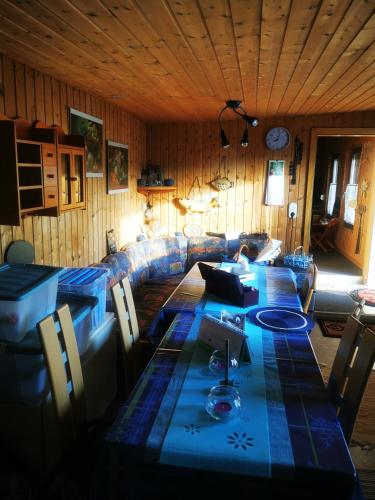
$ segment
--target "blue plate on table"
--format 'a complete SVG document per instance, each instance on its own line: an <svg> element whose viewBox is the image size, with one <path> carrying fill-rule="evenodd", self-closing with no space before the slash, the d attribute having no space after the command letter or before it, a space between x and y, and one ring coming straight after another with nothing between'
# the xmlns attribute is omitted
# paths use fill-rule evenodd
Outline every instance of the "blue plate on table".
<svg viewBox="0 0 375 500"><path fill-rule="evenodd" d="M298 333L305 333L314 327L314 323L312 319L301 311L292 308L274 307L263 307L251 310L248 314L250 321L262 328L277 332Z"/></svg>

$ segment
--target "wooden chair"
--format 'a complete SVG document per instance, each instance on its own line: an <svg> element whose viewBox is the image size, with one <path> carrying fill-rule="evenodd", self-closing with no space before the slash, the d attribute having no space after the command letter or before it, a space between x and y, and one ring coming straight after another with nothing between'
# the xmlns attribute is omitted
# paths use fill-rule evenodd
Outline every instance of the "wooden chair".
<svg viewBox="0 0 375 500"><path fill-rule="evenodd" d="M47 317L38 323L37 327L45 359L51 387L52 398L61 430L61 439L63 453L72 450L76 441L81 428L86 420L86 412L84 394L84 385L80 359L72 320L69 308L67 303L55 312L60 326L58 333L53 315Z"/></svg>
<svg viewBox="0 0 375 500"><path fill-rule="evenodd" d="M88 498L91 478L95 472L96 457L104 439L104 435L113 421L113 417L89 421L87 418L84 389L84 384L78 348L69 306L66 304L56 311L57 322L52 314L38 323L37 327L45 357L51 388L52 399L60 426L61 446L59 453L59 466L52 473L57 473L57 483L51 482L52 490L56 489L59 491L52 491L48 498L70 498L70 493L74 490L74 498ZM68 494L61 493L59 485L63 488L68 487Z"/></svg>
<svg viewBox="0 0 375 500"><path fill-rule="evenodd" d="M316 290L316 286L318 273L318 269L315 264L311 264L307 270L306 276L303 282L299 295L301 300L303 311L305 314L312 313L314 301L313 300Z"/></svg>
<svg viewBox="0 0 375 500"><path fill-rule="evenodd" d="M311 247L314 248L318 246L320 248L325 252L331 249L335 249L336 248L332 240L333 240L339 223L339 218L332 218L325 227L323 231L318 233L312 233L311 236L312 243Z"/></svg>
<svg viewBox="0 0 375 500"><path fill-rule="evenodd" d="M124 368L125 388L128 393L136 381L140 372L147 363L151 356L153 351L152 345L148 342L142 342L139 333L138 323L129 278L127 276L111 288L111 293L117 319L119 325L121 342L124 354Z"/></svg>
<svg viewBox="0 0 375 500"><path fill-rule="evenodd" d="M350 441L356 418L365 389L375 361L375 333L364 325L358 318L363 305L359 305L355 312L348 318L334 361L328 383L328 391L333 402L338 408L338 415L346 441L349 443Z"/></svg>

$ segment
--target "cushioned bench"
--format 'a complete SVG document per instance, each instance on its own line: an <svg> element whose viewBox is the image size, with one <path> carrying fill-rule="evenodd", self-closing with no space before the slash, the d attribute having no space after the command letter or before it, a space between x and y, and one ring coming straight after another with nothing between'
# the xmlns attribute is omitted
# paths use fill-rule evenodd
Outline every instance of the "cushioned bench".
<svg viewBox="0 0 375 500"><path fill-rule="evenodd" d="M152 333L155 327L160 309L190 268L198 261L221 261L226 258L231 258L243 242L248 245L254 256L263 248L267 241L267 235L253 235L246 238L228 241L222 238L205 236L186 238L181 236L174 237L150 239L126 244L120 251L105 257L100 264L94 265L108 270L107 289L107 310L112 311L110 287L124 277L129 276L134 298L141 336Z"/></svg>

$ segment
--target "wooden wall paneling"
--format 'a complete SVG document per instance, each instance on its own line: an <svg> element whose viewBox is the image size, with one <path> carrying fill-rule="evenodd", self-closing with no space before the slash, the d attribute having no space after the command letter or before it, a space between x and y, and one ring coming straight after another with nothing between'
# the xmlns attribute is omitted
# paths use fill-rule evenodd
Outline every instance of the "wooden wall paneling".
<svg viewBox="0 0 375 500"><path fill-rule="evenodd" d="M14 64L15 95L16 103L16 116L26 117L26 103L25 70L24 65L15 61ZM12 232L14 240L20 239L24 239L24 233L25 219L23 219L20 226L14 226ZM26 226L28 226L30 222L26 222Z"/></svg>
<svg viewBox="0 0 375 500"><path fill-rule="evenodd" d="M192 153L192 158L193 178L198 177L201 189L195 189L195 196L199 199L209 200L208 195L208 186L203 183L202 170L202 123L198 123L200 122L194 124L193 142L194 146ZM198 213L193 215L193 222L202 227L202 223L203 215Z"/></svg>
<svg viewBox="0 0 375 500"><path fill-rule="evenodd" d="M99 187L103 182L104 178L105 166L105 146L103 142L103 147L102 168L103 176L100 178L93 178L92 188L93 190L93 225L92 227L93 233L94 253L92 262L98 262L100 259L99 244L99 240L102 236L99 231L100 229L99 222L98 205ZM97 98L92 98L92 114L97 117L101 119L101 113L99 104ZM114 111L114 124L116 127L117 108Z"/></svg>
<svg viewBox="0 0 375 500"><path fill-rule="evenodd" d="M186 144L185 136L186 132L186 127L184 123L171 124L173 125L171 126L176 127L177 135L177 154L178 168L176 174L175 180L176 186L175 196L172 203L171 209L175 211L177 223L177 231L182 231L184 222L184 217L181 212L176 201L179 198L185 197L186 191L186 178L185 174L186 168L186 160L185 156ZM156 127L153 127L153 135Z"/></svg>
<svg viewBox="0 0 375 500"><path fill-rule="evenodd" d="M104 140L103 157L103 176L99 183L98 190L98 219L99 231L98 240L99 250L98 248L99 256L99 261L107 253L106 244L106 232L105 213L106 199L107 167L107 148L105 130L103 140ZM100 118L102 118L104 123L104 129L106 125L105 118L105 109L104 102L99 100Z"/></svg>
<svg viewBox="0 0 375 500"><path fill-rule="evenodd" d="M193 167L194 155L194 131L195 123L193 123L187 129L185 137L186 142L185 159L185 190L184 197L188 197L192 199L199 199L201 195L196 181L193 187L194 179L194 171ZM194 223L194 215L186 212L184 224L189 224Z"/></svg>
<svg viewBox="0 0 375 500"><path fill-rule="evenodd" d="M244 194L243 209L243 231L252 232L253 224L252 216L253 214L253 201L254 179L255 148L256 138L256 129L252 128L249 131L250 144L245 153L242 173L238 170L236 175L242 175L244 182Z"/></svg>
<svg viewBox="0 0 375 500"><path fill-rule="evenodd" d="M169 159L168 164L165 171L165 178L172 178L176 183L177 169L177 157L178 141L177 130L175 125L170 125L168 131L168 139ZM177 232L177 212L174 210L168 210L168 226L173 232ZM175 193L170 193L168 196L168 207L172 202L173 198L175 197Z"/></svg>
<svg viewBox="0 0 375 500"><path fill-rule="evenodd" d="M209 183L211 180L210 174L212 146L212 142L211 131L210 123L203 123L201 127L202 141L202 155L201 159L202 171L202 175L201 182L204 187L207 194L207 199L211 199L213 196L217 196L213 192ZM201 227L208 231L210 218L211 216L209 212L205 214L202 214Z"/></svg>
<svg viewBox="0 0 375 500"><path fill-rule="evenodd" d="M225 231L229 230L229 227L235 229L236 225L236 192L237 188L236 181L236 162L239 151L238 145L240 141L240 133L242 137L243 130L239 131L242 125L238 120L231 122L229 128L231 147L228 148L227 152L227 168L228 176L234 183L234 188L221 192L220 198L224 204L223 208L218 210L221 211L225 208Z"/></svg>
<svg viewBox="0 0 375 500"><path fill-rule="evenodd" d="M222 151L220 145L221 143L220 130L219 126L217 122L211 122L212 137L211 148L211 173L210 178L213 179L218 175L221 158ZM213 232L218 232L219 228L219 210L215 208L210 214L210 219L209 230ZM211 190L211 195L213 194L214 190Z"/></svg>
<svg viewBox="0 0 375 500"><path fill-rule="evenodd" d="M26 99L26 112L25 116L28 120L33 121L37 120L36 111L36 104L35 87L34 83L35 79L35 70L25 65L25 77Z"/></svg>
<svg viewBox="0 0 375 500"><path fill-rule="evenodd" d="M251 148L251 131L252 130L248 129L250 143L248 148L239 148L237 154L235 169L235 177L229 180L235 181L235 216L234 227L235 231L240 232L244 231L244 216L245 194L245 160L247 151L250 146ZM239 122L238 124L239 128L239 137L242 137L243 131L243 123ZM234 189L232 187L231 191Z"/></svg>
<svg viewBox="0 0 375 500"><path fill-rule="evenodd" d="M88 232L87 231L88 253L88 265L94 262L94 247L92 226L93 224L93 187L92 178L87 177L86 182L87 206ZM91 107L91 96L80 92L80 108L79 110L89 114L93 114Z"/></svg>
<svg viewBox="0 0 375 500"><path fill-rule="evenodd" d="M106 229L107 231L113 229L115 229L112 224L111 217L111 206L112 196L106 194L105 198L106 214ZM109 131L110 123L110 105L107 103L105 103L105 113L104 117L105 125L105 135L106 141L110 139ZM115 236L118 244L121 235L116 233Z"/></svg>
<svg viewBox="0 0 375 500"><path fill-rule="evenodd" d="M161 127L161 134L165 139L161 147L160 154L160 165L162 173L163 178L167 176L169 161L169 134L170 124L162 124ZM158 215L161 227L168 227L169 222L168 212L169 214L168 200L169 198L168 193L161 193L158 197L160 202L158 203L160 211Z"/></svg>
<svg viewBox="0 0 375 500"><path fill-rule="evenodd" d="M82 210L77 209L70 212L71 232L72 265L74 267L79 266L81 261L80 256L82 252L82 241L79 230L79 219L82 220ZM64 129L70 132L69 115L68 107L73 107L74 97L73 89L65 84L61 83L60 88L61 101L66 105L60 107L61 113L61 121ZM55 120L59 119L59 117L55 115ZM69 219L65 219L69 224Z"/></svg>
<svg viewBox="0 0 375 500"><path fill-rule="evenodd" d="M3 79L4 101L4 111L5 115L11 118L15 117L17 113L16 97L15 92L14 61L3 55Z"/></svg>
<svg viewBox="0 0 375 500"><path fill-rule="evenodd" d="M26 117L26 100L25 77L25 69L24 65L16 61L15 61L14 65L15 75L15 82L16 104L16 115L20 117Z"/></svg>
<svg viewBox="0 0 375 500"><path fill-rule="evenodd" d="M255 232L261 232L265 231L268 225L268 219L269 207L264 206L264 200L265 188L264 184L267 167L267 162L269 153L264 149L264 138L266 130L269 128L264 122L261 122L256 129L255 158L254 186L253 197L253 226Z"/></svg>
<svg viewBox="0 0 375 500"><path fill-rule="evenodd" d="M293 247L303 244L304 217L305 215L305 203L307 196L307 188L308 166L310 143L310 131L302 125L301 121L296 120L296 133L298 133L300 139L303 143L304 147L301 165L297 167L297 199L292 201L297 201L297 215L293 237ZM300 125L298 127L298 121Z"/></svg>

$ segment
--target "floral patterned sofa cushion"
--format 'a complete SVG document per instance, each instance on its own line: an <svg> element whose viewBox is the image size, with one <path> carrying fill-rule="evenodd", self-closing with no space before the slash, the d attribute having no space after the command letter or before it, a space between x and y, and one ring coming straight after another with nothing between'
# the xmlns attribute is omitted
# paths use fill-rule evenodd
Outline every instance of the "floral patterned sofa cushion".
<svg viewBox="0 0 375 500"><path fill-rule="evenodd" d="M217 237L198 236L188 238L187 253L187 271L198 261L221 262L225 256L227 251L227 240Z"/></svg>
<svg viewBox="0 0 375 500"><path fill-rule="evenodd" d="M144 240L138 244L143 246L148 264L149 276L151 279L166 275L168 276L181 273L185 271L187 255L187 242L186 238L174 237L162 238L151 240Z"/></svg>

